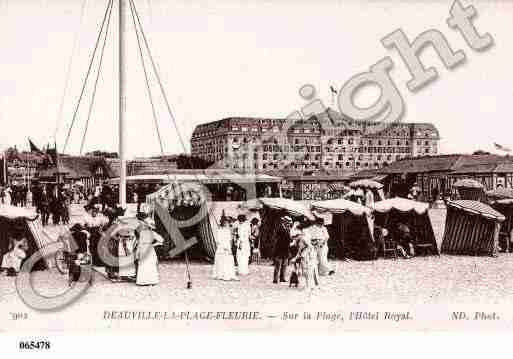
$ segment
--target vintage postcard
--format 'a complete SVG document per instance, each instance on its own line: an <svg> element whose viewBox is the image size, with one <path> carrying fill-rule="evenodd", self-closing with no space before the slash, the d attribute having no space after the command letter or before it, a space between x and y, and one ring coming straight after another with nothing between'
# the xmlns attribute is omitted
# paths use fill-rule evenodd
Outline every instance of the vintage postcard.
<svg viewBox="0 0 513 359"><path fill-rule="evenodd" d="M0 330L7 333L74 331L120 332L127 331L312 330L316 331L513 330L513 123L513 46L513 2L496 0L319 0L221 0L217 1L151 0L0 0L0 31L2 35L0 69ZM45 349L45 342L20 341L20 349Z"/></svg>

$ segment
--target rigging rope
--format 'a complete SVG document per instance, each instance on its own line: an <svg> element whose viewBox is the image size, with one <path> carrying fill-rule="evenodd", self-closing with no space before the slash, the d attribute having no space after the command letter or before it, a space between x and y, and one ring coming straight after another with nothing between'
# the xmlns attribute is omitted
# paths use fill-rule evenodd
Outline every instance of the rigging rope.
<svg viewBox="0 0 513 359"><path fill-rule="evenodd" d="M145 80L146 87L152 111L156 133L160 146L161 154L164 155L164 148L162 139L158 124L158 121L152 94L151 88L145 61L144 60L144 55L143 51L140 37L139 32L140 31L137 26L133 8L130 1L130 8L133 22L137 40L140 57L141 62L143 69Z"/></svg>
<svg viewBox="0 0 513 359"><path fill-rule="evenodd" d="M101 50L97 74L94 85L91 100L88 111L88 115L87 117L86 124L82 138L80 149L80 154L82 154L85 143L86 137L88 130L91 115L94 104L97 88L97 87L101 73L103 58L108 37L109 33L109 29L110 23L112 16L113 0L110 0L110 5L111 3L107 24L105 30L105 34Z"/></svg>
<svg viewBox="0 0 513 359"><path fill-rule="evenodd" d="M154 74L159 84L160 89L168 110L170 116L175 126L176 132L184 148L184 144L182 139L180 136L178 128L173 114L168 101L154 61L150 51L149 46L140 21L138 13L133 0L129 0L129 2L135 29L139 48L139 52L141 56L141 60L145 76L146 85L152 108L153 115L158 138L159 140L162 156L164 156L164 150L159 128L152 95L143 54L139 32L142 36L148 56L151 62ZM187 248L184 252L186 265L187 289L192 289L192 281L188 253ZM170 177L169 173L166 174L170 182ZM135 23L137 18L137 24ZM176 175L175 177L175 183L176 181Z"/></svg>
<svg viewBox="0 0 513 359"><path fill-rule="evenodd" d="M146 49L156 78L161 92L165 102L167 110L171 118L173 124L175 128L181 145L185 150L185 143L180 135L179 129L175 118L166 95L163 85L158 72L157 68L150 50L149 44L143 29L137 9L134 4L133 0L129 0L132 7L133 7L134 11L141 33L144 44Z"/></svg>
<svg viewBox="0 0 513 359"><path fill-rule="evenodd" d="M62 153L65 153L71 134L73 128L75 123L77 114L80 106L81 101L83 97L89 76L91 71L95 56L100 40L108 13L112 3L112 0L109 0L105 12L101 25L100 29L90 61L88 69L86 74L78 101L76 106L74 112L71 124L68 130Z"/></svg>
<svg viewBox="0 0 513 359"><path fill-rule="evenodd" d="M65 99L66 99L69 86L74 55L75 55L79 41L79 36L81 27L82 27L85 10L87 0L83 0L80 13L80 19L78 27L74 37L72 51L68 64L63 94L60 105L59 104L58 116L56 121L56 125L53 136L54 142L55 144L57 142L56 139L59 128L62 121L63 110Z"/></svg>

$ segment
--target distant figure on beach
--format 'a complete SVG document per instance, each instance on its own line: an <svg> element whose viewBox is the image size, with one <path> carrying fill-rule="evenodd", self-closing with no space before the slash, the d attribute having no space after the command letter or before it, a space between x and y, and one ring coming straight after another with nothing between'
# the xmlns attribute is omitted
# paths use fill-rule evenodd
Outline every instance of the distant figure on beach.
<svg viewBox="0 0 513 359"><path fill-rule="evenodd" d="M142 224L136 229L135 233L137 240L137 248L135 254L135 258L137 262L137 266L136 285L155 285L159 283L158 259L154 247L163 244L163 238L156 234L152 229L154 226L150 219L146 219L144 224Z"/></svg>
<svg viewBox="0 0 513 359"><path fill-rule="evenodd" d="M305 235L307 238L307 240L315 246L317 250L318 260L318 269L319 275L323 276L327 275L331 275L335 273L332 267L328 261L328 254L329 248L328 246L329 234L324 224L324 220L321 218L316 218L313 225L309 227L305 231Z"/></svg>
<svg viewBox="0 0 513 359"><path fill-rule="evenodd" d="M237 230L238 236L236 245L237 249L236 253L238 268L238 275L245 275L249 274L249 259L251 250L250 245L251 225L247 220L245 215L239 215L237 219Z"/></svg>
<svg viewBox="0 0 513 359"><path fill-rule="evenodd" d="M292 248L295 248L291 262L294 266L294 270L297 271L300 281L304 283L304 289L308 290L312 290L319 285L318 262L318 256L316 247L309 236L305 236L305 233L311 225L308 220L304 220L303 222L295 224L291 232L291 236L293 240L291 244Z"/></svg>
<svg viewBox="0 0 513 359"><path fill-rule="evenodd" d="M273 283L283 282L287 282L286 275L289 257L291 240L290 237L290 230L292 223L292 219L288 216L281 217L276 229L275 234L275 244L273 253L274 265L274 270Z"/></svg>
<svg viewBox="0 0 513 359"><path fill-rule="evenodd" d="M234 258L232 252L232 232L229 226L229 221L227 217L221 216L220 223L217 231L216 240L216 249L213 270L213 278L221 280L237 280L237 275L236 277Z"/></svg>

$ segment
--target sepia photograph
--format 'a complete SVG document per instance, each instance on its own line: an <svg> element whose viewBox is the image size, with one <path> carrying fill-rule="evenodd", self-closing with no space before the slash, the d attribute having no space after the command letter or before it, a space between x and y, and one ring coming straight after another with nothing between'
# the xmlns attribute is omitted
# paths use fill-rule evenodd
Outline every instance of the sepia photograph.
<svg viewBox="0 0 513 359"><path fill-rule="evenodd" d="M248 0L191 1L175 0L0 0L1 59L0 64L0 331L9 333L69 331L172 330L301 330L358 331L513 330L513 298L513 90L513 2L496 0ZM48 349L44 341L19 341L19 350Z"/></svg>

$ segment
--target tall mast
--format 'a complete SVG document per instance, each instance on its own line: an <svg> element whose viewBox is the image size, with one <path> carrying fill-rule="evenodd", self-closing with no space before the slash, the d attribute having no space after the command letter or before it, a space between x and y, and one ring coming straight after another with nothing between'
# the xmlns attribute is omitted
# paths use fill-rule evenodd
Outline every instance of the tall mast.
<svg viewBox="0 0 513 359"><path fill-rule="evenodd" d="M127 56L126 35L128 22L127 15L128 17L127 0L118 0L119 40L119 121L119 147L120 169L119 196L119 203L122 208L126 208L126 152L125 148L126 142L126 127L125 129L126 121L126 60Z"/></svg>

